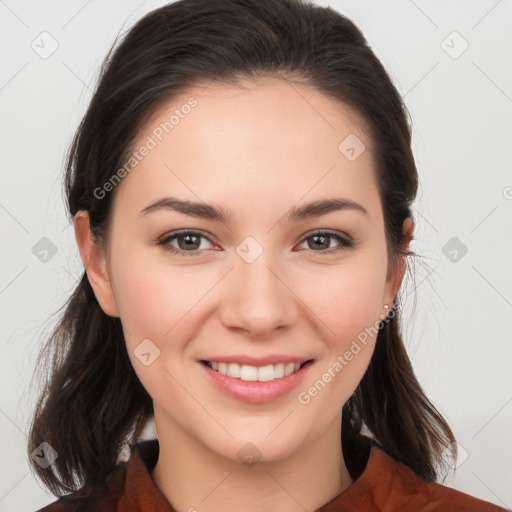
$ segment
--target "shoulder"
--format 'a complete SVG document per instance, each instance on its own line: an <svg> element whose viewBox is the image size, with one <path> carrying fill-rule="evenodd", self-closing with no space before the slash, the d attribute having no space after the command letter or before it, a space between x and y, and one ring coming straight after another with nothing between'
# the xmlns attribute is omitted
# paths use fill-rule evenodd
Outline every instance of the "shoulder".
<svg viewBox="0 0 512 512"><path fill-rule="evenodd" d="M435 512L455 511L460 512L496 512L508 510L499 506L438 483L426 481L416 474L407 466L395 460L375 446L372 450L372 456L376 459L373 464L381 470L385 470L389 477L377 480L376 485L381 487L382 497L389 504L394 504L393 510Z"/></svg>
<svg viewBox="0 0 512 512"><path fill-rule="evenodd" d="M95 485L88 485L66 496L62 497L36 512L114 512L120 510L170 510L170 507L164 496L154 484L150 474L158 459L159 449L158 440L146 440L130 446L131 453L128 460L117 465L108 475L104 482L100 482Z"/></svg>
<svg viewBox="0 0 512 512"><path fill-rule="evenodd" d="M122 495L127 471L127 463L117 465L104 482L97 484L84 487L68 495L62 497L40 509L36 512L112 512L117 511L119 501Z"/></svg>

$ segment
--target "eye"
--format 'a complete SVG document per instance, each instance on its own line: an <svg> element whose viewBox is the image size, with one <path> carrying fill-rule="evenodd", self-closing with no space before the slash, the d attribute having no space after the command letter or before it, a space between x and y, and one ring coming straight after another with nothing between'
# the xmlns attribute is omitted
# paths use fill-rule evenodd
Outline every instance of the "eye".
<svg viewBox="0 0 512 512"><path fill-rule="evenodd" d="M198 231L185 230L167 236L157 241L158 245L168 252L182 256L199 256L200 251L208 248L203 246L200 240L204 239L211 243L207 237ZM303 239L301 244L306 243L311 239L312 243L308 243L307 249L324 254L329 254L353 247L355 242L335 231L319 230ZM334 247L330 247L332 239L338 242L338 246ZM178 247L171 244L173 242L177 242Z"/></svg>
<svg viewBox="0 0 512 512"><path fill-rule="evenodd" d="M328 253L328 254L350 248L354 246L354 242L347 237L343 236L339 233L334 231L322 230L324 231L319 230L303 239L302 244L306 242L309 249L312 248L313 252ZM338 247L331 248L329 243L333 239L339 243ZM307 243L310 239L313 243ZM315 250L317 249L329 249L327 250Z"/></svg>
<svg viewBox="0 0 512 512"><path fill-rule="evenodd" d="M163 247L163 249L172 253L185 256L197 256L200 250L206 249L201 243L201 239L210 240L200 232L187 230L181 232L175 233L158 240L158 245ZM170 244L175 241L177 241L178 248Z"/></svg>

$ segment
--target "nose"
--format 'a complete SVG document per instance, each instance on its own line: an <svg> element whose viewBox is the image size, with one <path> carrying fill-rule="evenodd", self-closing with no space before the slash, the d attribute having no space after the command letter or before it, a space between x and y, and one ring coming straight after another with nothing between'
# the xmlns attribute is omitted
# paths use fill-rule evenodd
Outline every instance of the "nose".
<svg viewBox="0 0 512 512"><path fill-rule="evenodd" d="M271 256L270 251L265 251L254 261L249 263L242 258L236 257L234 267L223 284L224 290L220 315L223 324L227 329L243 331L248 337L270 337L276 329L282 330L294 324L299 317L297 298L286 279L286 274L279 265L276 259Z"/></svg>

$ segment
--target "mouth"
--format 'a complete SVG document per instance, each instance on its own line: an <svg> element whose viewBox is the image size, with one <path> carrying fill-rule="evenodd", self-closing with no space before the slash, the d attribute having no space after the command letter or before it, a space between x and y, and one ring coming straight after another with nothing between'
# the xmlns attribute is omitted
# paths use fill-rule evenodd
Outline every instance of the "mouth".
<svg viewBox="0 0 512 512"><path fill-rule="evenodd" d="M301 364L294 362L271 364L263 366L254 366L230 362L213 362L201 359L201 363L209 368L213 371L231 378L249 382L268 382L281 379L297 373L304 367L313 363L313 359L309 359Z"/></svg>
<svg viewBox="0 0 512 512"><path fill-rule="evenodd" d="M268 364L264 366L254 366L232 362L198 360L198 364L203 370L203 374L213 387L226 396L249 404L267 404L290 395L307 377L310 369L315 363L314 358L303 362L295 361L280 362L275 364Z"/></svg>

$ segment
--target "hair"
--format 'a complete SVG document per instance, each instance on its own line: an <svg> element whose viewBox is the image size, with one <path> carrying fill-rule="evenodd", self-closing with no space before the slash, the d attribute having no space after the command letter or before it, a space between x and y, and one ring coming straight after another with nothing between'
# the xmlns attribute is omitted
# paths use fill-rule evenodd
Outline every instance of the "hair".
<svg viewBox="0 0 512 512"><path fill-rule="evenodd" d="M360 30L348 19L335 10L298 0L180 0L149 12L128 31L117 46L117 37L103 63L94 95L68 150L64 183L66 205L71 219L80 210L88 211L91 231L98 243L107 243L112 211L112 192L99 199L93 192L104 185L127 160L138 135L151 115L163 104L193 86L213 82L236 86L268 76L311 87L351 108L361 120L371 139L375 175L383 210L389 268L416 254L404 248L403 221L412 216L411 205L417 194L418 176L411 148L411 131L408 112L399 93ZM152 399L138 379L128 357L121 321L103 312L84 272L38 357L37 368L45 378L30 427L27 458L40 479L56 496L100 484L117 464L121 447L137 442L153 412ZM426 396L416 378L400 333L400 300L396 298L390 317L380 324L374 354L359 385L342 409L342 441L366 429L385 452L427 481L436 480L447 447L453 448L455 438L446 421ZM44 470L29 455L44 441L61 455Z"/></svg>

